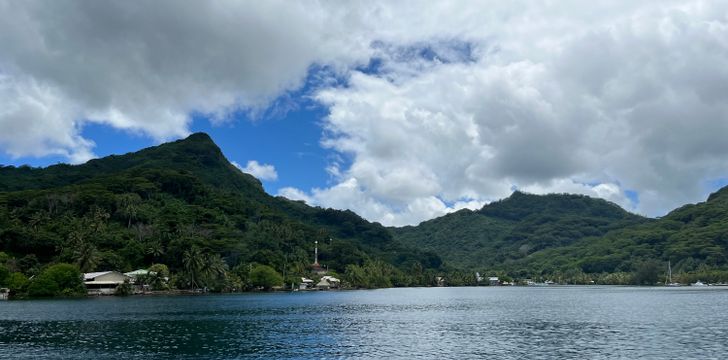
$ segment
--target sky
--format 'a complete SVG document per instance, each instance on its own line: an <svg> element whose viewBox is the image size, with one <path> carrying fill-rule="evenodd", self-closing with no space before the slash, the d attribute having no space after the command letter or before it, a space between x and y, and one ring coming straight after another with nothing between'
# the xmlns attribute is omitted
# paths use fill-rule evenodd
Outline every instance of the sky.
<svg viewBox="0 0 728 360"><path fill-rule="evenodd" d="M728 184L728 2L706 1L330 1L127 1L123 2L0 0L0 164L46 166L61 162L82 163L93 158L132 151L206 131L235 165L260 179L267 192L319 206L353 210L369 220L396 226L414 224L464 208L476 209L519 190L532 193L576 193L603 198L636 213L656 217L686 203L703 202L708 194Z"/></svg>

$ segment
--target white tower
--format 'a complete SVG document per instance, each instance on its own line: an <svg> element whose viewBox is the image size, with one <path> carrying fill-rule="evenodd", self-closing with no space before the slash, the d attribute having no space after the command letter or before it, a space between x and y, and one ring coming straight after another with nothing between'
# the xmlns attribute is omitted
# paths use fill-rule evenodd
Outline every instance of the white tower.
<svg viewBox="0 0 728 360"><path fill-rule="evenodd" d="M314 264L318 265L318 249L317 247L318 241L315 241L315 259Z"/></svg>

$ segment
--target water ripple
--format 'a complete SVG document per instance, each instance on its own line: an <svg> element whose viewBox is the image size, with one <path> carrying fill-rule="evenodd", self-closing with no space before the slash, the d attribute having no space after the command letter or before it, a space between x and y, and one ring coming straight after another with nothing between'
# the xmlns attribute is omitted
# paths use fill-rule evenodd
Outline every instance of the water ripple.
<svg viewBox="0 0 728 360"><path fill-rule="evenodd" d="M171 359L262 359L353 358L459 359L470 358L528 359L651 359L724 358L728 333L728 292L723 289L704 291L609 287L560 287L550 288L436 288L289 294L253 294L216 296L109 298L82 300L0 302L0 358L35 359L146 359L150 358Z"/></svg>

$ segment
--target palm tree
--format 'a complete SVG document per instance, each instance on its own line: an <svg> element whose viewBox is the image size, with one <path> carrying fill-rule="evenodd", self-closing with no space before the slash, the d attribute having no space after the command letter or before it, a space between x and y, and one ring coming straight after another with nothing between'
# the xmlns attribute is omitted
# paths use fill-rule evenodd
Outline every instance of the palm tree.
<svg viewBox="0 0 728 360"><path fill-rule="evenodd" d="M127 193L120 196L117 202L117 206L120 213L128 219L127 228L130 228L131 226L132 219L136 218L138 214L138 210L141 199L139 195L135 193Z"/></svg>
<svg viewBox="0 0 728 360"><path fill-rule="evenodd" d="M202 254L198 247L193 246L184 252L182 261L185 272L190 278L190 285L194 291L195 287L196 289L197 284L196 279L198 279L202 269L205 262Z"/></svg>
<svg viewBox="0 0 728 360"><path fill-rule="evenodd" d="M80 242L75 245L73 252L73 256L76 264L82 272L89 272L95 270L101 260L98 250L95 245L94 245L89 242Z"/></svg>
<svg viewBox="0 0 728 360"><path fill-rule="evenodd" d="M204 257L204 262L203 266L201 270L201 274L204 278L206 286L211 284L214 280L223 280L226 278L228 267L224 260L217 254L206 254Z"/></svg>
<svg viewBox="0 0 728 360"><path fill-rule="evenodd" d="M145 251L148 255L152 256L153 259L157 259L159 257L164 254L164 249L162 244L158 241L152 241L148 243L147 242Z"/></svg>

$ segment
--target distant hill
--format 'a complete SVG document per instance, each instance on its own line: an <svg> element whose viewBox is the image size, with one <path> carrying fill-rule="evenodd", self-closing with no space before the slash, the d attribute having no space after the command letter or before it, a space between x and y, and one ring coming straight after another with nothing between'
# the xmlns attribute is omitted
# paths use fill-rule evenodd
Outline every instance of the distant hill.
<svg viewBox="0 0 728 360"><path fill-rule="evenodd" d="M704 280L721 281L728 279L728 186L711 195L706 202L684 206L659 219L649 219L626 212L615 204L586 196L561 194L535 195L516 192L506 199L489 204L477 211L463 210L413 226L390 229L396 240L408 245L435 252L450 265L505 273L517 277L577 275L585 279L601 274L633 274L649 267L654 280L655 273L664 274L669 260L672 264L674 273L681 273L684 281Z"/></svg>
<svg viewBox="0 0 728 360"><path fill-rule="evenodd" d="M699 273L709 274L713 270L726 271L728 264L728 188L724 188L710 195L706 202L693 205L685 205L656 220L610 232L603 237L583 239L565 247L548 249L514 265L514 267L537 269L578 268L590 273L603 272L624 272L633 270L638 264L648 261L658 261L664 269L665 264L670 260L674 272Z"/></svg>
<svg viewBox="0 0 728 360"><path fill-rule="evenodd" d="M441 266L438 257L396 244L387 230L379 224L367 221L352 212L311 207L302 203L266 194L258 180L234 167L208 135L198 132L185 139L122 155L116 155L93 160L81 165L56 165L45 168L15 167L0 167L0 251L15 259L11 266L31 275L48 262L66 262L78 264L84 271L101 270L129 270L160 263L168 264L173 271L183 269L183 253L193 247L222 258L228 267L254 263L269 265L283 274L305 274L313 258L314 240L319 242L320 262L331 270L344 273L348 265L359 265L376 260L407 269L415 262L426 268Z"/></svg>
<svg viewBox="0 0 728 360"><path fill-rule="evenodd" d="M433 251L439 255L449 264L460 267L475 268L501 267L505 264L518 260L545 249L566 246L585 238L602 236L610 231L651 221L650 220L627 212L617 205L603 200L580 195L559 194L543 195L534 195L516 191L510 197L487 205L477 211L463 210L413 226L390 229L397 240L408 246L414 246Z"/></svg>

